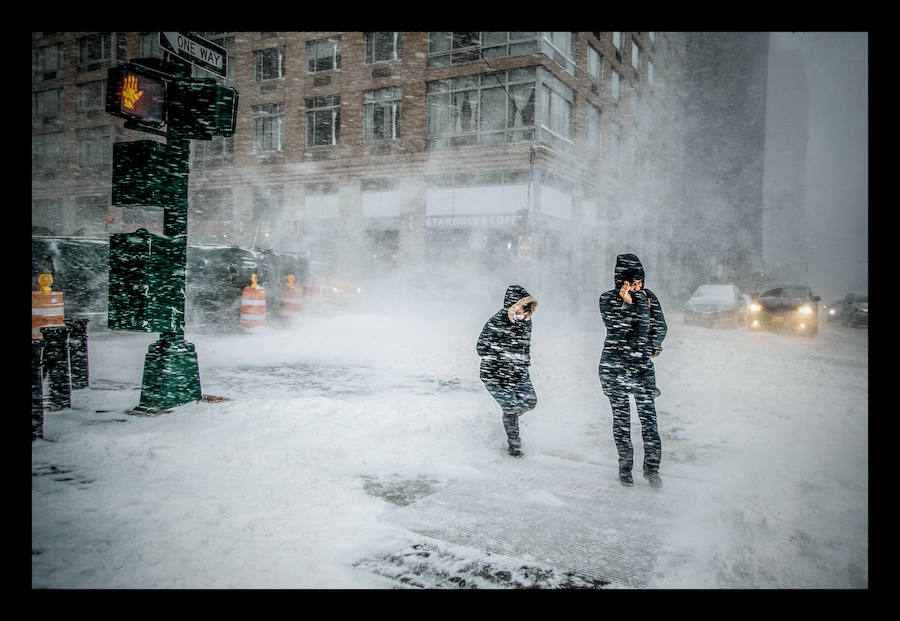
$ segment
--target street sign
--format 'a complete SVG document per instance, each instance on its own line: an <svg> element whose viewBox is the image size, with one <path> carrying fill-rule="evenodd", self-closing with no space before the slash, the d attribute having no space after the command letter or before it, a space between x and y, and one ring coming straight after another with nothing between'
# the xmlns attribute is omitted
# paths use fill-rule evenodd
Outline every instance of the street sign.
<svg viewBox="0 0 900 621"><path fill-rule="evenodd" d="M227 50L195 34L187 32L159 32L160 47L203 69L225 78L227 73Z"/></svg>

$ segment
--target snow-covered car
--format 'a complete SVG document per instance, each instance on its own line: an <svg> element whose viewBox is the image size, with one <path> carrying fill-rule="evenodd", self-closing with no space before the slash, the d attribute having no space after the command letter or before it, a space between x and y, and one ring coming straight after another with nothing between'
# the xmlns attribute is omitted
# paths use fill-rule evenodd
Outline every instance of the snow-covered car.
<svg viewBox="0 0 900 621"><path fill-rule="evenodd" d="M841 317L843 300L835 300L822 306L822 311L825 321L829 323L840 321Z"/></svg>
<svg viewBox="0 0 900 621"><path fill-rule="evenodd" d="M748 327L752 330L767 330L792 332L812 336L818 333L818 303L821 298L813 293L810 287L801 285L775 285L767 288L750 303Z"/></svg>
<svg viewBox="0 0 900 621"><path fill-rule="evenodd" d="M684 322L690 325L703 325L711 327L717 325L722 325L730 327L742 327L746 325L748 309L749 297L743 294L735 284L704 284L697 289L685 304L684 309Z"/></svg>
<svg viewBox="0 0 900 621"><path fill-rule="evenodd" d="M841 308L841 325L846 326L850 325L861 326L868 326L868 295L865 293L851 293L844 297Z"/></svg>

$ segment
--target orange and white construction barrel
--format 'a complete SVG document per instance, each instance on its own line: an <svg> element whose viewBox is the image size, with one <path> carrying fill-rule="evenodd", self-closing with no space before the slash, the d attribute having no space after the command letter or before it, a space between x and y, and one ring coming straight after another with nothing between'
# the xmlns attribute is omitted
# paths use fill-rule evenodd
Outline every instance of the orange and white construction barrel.
<svg viewBox="0 0 900 621"><path fill-rule="evenodd" d="M243 329L252 329L266 327L266 295L265 288L258 285L256 273L251 275L252 282L251 285L243 287L242 291L240 325Z"/></svg>
<svg viewBox="0 0 900 621"><path fill-rule="evenodd" d="M40 328L54 326L65 326L63 292L53 291L51 287L53 280L51 274L41 274L38 279L40 290L32 292L32 339L43 339Z"/></svg>
<svg viewBox="0 0 900 621"><path fill-rule="evenodd" d="M288 284L283 287L279 310L279 318L282 324L286 326L292 325L299 317L302 309L302 304L303 292L302 288L294 284L296 277L292 274L287 276Z"/></svg>

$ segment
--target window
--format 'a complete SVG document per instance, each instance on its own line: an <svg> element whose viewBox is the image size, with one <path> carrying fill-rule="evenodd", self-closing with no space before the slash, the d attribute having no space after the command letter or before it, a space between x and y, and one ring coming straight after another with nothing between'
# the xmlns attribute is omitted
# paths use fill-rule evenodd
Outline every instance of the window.
<svg viewBox="0 0 900 621"><path fill-rule="evenodd" d="M305 100L307 123L307 135L306 146L331 146L339 144L340 132L340 95L333 95L313 98Z"/></svg>
<svg viewBox="0 0 900 621"><path fill-rule="evenodd" d="M588 102L586 113L586 149L589 155L595 157L601 154L602 144L601 110Z"/></svg>
<svg viewBox="0 0 900 621"><path fill-rule="evenodd" d="M649 31L648 34L648 36L651 42L655 42L656 38L656 33L653 31Z"/></svg>
<svg viewBox="0 0 900 621"><path fill-rule="evenodd" d="M639 71L641 64L641 49L636 42L632 40L632 44L631 63L635 71Z"/></svg>
<svg viewBox="0 0 900 621"><path fill-rule="evenodd" d="M617 51L621 52L623 45L623 32L612 32L612 42Z"/></svg>
<svg viewBox="0 0 900 621"><path fill-rule="evenodd" d="M318 219L325 218L337 218L339 213L339 196L337 184L332 182L310 183L304 186L304 217L307 219L314 218Z"/></svg>
<svg viewBox="0 0 900 621"><path fill-rule="evenodd" d="M648 61L647 72L647 80L649 84L653 84L654 80L654 66L652 61Z"/></svg>
<svg viewBox="0 0 900 621"><path fill-rule="evenodd" d="M78 95L77 110L79 119L88 119L100 117L105 113L105 94L106 80L96 80L94 81L85 83L78 85Z"/></svg>
<svg viewBox="0 0 900 621"><path fill-rule="evenodd" d="M480 60L482 55L487 59L534 53L538 51L537 32L429 32L428 45L428 67L441 67Z"/></svg>
<svg viewBox="0 0 900 621"><path fill-rule="evenodd" d="M260 153L281 151L283 138L283 124L284 108L283 104L264 104L253 107L254 133L254 151Z"/></svg>
<svg viewBox="0 0 900 621"><path fill-rule="evenodd" d="M62 88L56 88L42 91L37 91L32 93L32 123L33 127L39 127L42 125L60 121L60 117L62 104Z"/></svg>
<svg viewBox="0 0 900 621"><path fill-rule="evenodd" d="M232 221L234 217L233 198L232 188L207 188L196 192L193 196L193 207L192 214L197 224L202 223L206 231L225 230L223 226L209 226L213 223L225 224Z"/></svg>
<svg viewBox="0 0 900 621"><path fill-rule="evenodd" d="M507 142L518 142L532 139L535 123L535 96L536 68L531 67L509 71L467 76L429 82L427 86L427 148L437 148L474 144L495 144Z"/></svg>
<svg viewBox="0 0 900 621"><path fill-rule="evenodd" d="M574 75L575 71L575 37L573 32L544 32L542 42L542 51L562 67L570 74Z"/></svg>
<svg viewBox="0 0 900 621"><path fill-rule="evenodd" d="M365 64L371 64L398 60L401 56L401 32L365 32Z"/></svg>
<svg viewBox="0 0 900 621"><path fill-rule="evenodd" d="M102 174L108 174L112 163L111 140L107 126L77 130L76 134L78 175L90 176Z"/></svg>
<svg viewBox="0 0 900 621"><path fill-rule="evenodd" d="M266 230L270 229L272 222L278 218L282 211L283 205L283 188L280 186L258 186L253 188L253 217L255 222L267 224Z"/></svg>
<svg viewBox="0 0 900 621"><path fill-rule="evenodd" d="M233 161L234 145L234 137L213 136L211 140L198 140L192 141L192 165L200 167L220 166L229 164Z"/></svg>
<svg viewBox="0 0 900 621"><path fill-rule="evenodd" d="M285 59L285 47L276 47L254 51L254 80L258 82L273 79L279 79L284 77Z"/></svg>
<svg viewBox="0 0 900 621"><path fill-rule="evenodd" d="M32 174L44 178L54 178L60 173L61 165L61 143L62 133L53 133L49 134L40 134L32 136Z"/></svg>
<svg viewBox="0 0 900 621"><path fill-rule="evenodd" d="M589 45L588 50L587 67L589 76L598 86L602 86L602 55Z"/></svg>
<svg viewBox="0 0 900 621"><path fill-rule="evenodd" d="M124 33L111 33L107 32L85 36L78 39L78 62L77 71L81 73L108 68L116 61L125 61L127 57L126 45L127 41Z"/></svg>
<svg viewBox="0 0 900 621"><path fill-rule="evenodd" d="M33 51L32 82L37 83L42 81L54 79L62 75L63 63L63 48L62 44L58 44L38 48Z"/></svg>
<svg viewBox="0 0 900 621"><path fill-rule="evenodd" d="M620 101L621 96L620 75L614 68L611 72L611 93L613 101L618 104Z"/></svg>
<svg viewBox="0 0 900 621"><path fill-rule="evenodd" d="M400 129L402 90L397 86L364 92L363 104L364 120L364 142L369 143L378 141L395 139L400 137Z"/></svg>
<svg viewBox="0 0 900 621"><path fill-rule="evenodd" d="M339 70L341 66L341 37L337 36L313 41L308 41L306 45L307 55L307 69L308 73L312 73L335 70Z"/></svg>
<svg viewBox="0 0 900 621"><path fill-rule="evenodd" d="M541 77L541 119L542 131L541 138L553 146L568 151L571 147L574 94L572 90L552 75L546 74Z"/></svg>
<svg viewBox="0 0 900 621"><path fill-rule="evenodd" d="M156 58L160 57L159 36L159 32L141 32L139 38L139 54L141 58L151 57Z"/></svg>
<svg viewBox="0 0 900 621"><path fill-rule="evenodd" d="M107 197L104 195L94 195L92 196L81 196L76 198L76 220L80 226L83 226L84 233L91 235L100 235L105 233L106 229L105 218L107 211Z"/></svg>

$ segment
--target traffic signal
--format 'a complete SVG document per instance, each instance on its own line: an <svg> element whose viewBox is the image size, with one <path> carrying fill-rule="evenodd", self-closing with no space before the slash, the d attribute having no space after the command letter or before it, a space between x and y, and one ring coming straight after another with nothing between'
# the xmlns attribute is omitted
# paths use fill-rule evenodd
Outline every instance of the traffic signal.
<svg viewBox="0 0 900 621"><path fill-rule="evenodd" d="M166 124L166 82L148 70L131 64L127 64L108 69L106 112L145 125L160 127Z"/></svg>
<svg viewBox="0 0 900 621"><path fill-rule="evenodd" d="M209 139L213 136L234 136L237 114L238 94L235 89L217 84L214 79L195 79L190 81L178 80L171 82L168 94L168 121L170 126L177 127L179 132L186 138Z"/></svg>

